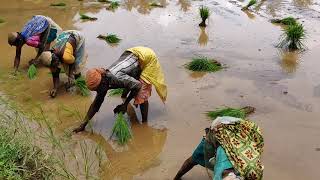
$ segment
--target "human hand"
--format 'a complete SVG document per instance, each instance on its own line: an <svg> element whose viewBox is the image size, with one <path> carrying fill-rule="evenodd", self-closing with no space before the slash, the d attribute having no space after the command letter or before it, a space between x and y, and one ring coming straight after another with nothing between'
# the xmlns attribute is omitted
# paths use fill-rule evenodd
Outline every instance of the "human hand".
<svg viewBox="0 0 320 180"><path fill-rule="evenodd" d="M121 104L119 105L112 111L114 111L114 115L115 114L121 113L119 112L126 113L127 111L127 105L125 104Z"/></svg>
<svg viewBox="0 0 320 180"><path fill-rule="evenodd" d="M52 98L56 97L57 93L57 89L53 88L55 89L50 90L50 95Z"/></svg>

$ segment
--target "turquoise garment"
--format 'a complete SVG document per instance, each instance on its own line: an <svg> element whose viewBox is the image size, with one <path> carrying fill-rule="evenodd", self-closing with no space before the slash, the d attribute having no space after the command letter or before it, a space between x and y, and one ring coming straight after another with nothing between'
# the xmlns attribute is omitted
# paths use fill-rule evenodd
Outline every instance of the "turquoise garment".
<svg viewBox="0 0 320 180"><path fill-rule="evenodd" d="M212 170L214 169L210 167L209 163L209 159L213 157L215 152L213 146L212 146L207 143L206 142L204 138L203 137L200 143L194 151L192 155L192 157L193 161L200 165L204 167L206 167ZM208 156L206 159L205 153L206 151L208 155L206 156ZM204 149L207 147L207 150Z"/></svg>
<svg viewBox="0 0 320 180"><path fill-rule="evenodd" d="M217 149L216 160L214 169L214 173L213 180L222 180L222 174L224 170L228 169L233 168L233 167L226 154L224 149L220 146Z"/></svg>

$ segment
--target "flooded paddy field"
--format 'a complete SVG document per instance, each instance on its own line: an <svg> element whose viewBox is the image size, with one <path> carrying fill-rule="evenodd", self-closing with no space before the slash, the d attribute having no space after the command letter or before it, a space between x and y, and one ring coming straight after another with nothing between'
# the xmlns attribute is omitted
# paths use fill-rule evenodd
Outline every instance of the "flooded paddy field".
<svg viewBox="0 0 320 180"><path fill-rule="evenodd" d="M320 159L320 122L319 118L320 108L320 73L318 69L320 65L320 2L313 0L260 0L250 11L242 12L240 8L248 2L242 1L208 0L200 1L182 0L172 1L160 0L161 8L150 7L151 0L126 0L120 2L120 7L112 11L106 10L106 4L92 1L65 0L67 7L49 7L51 1L37 0L3 0L0 9L0 15L6 22L0 24L0 85L1 91L26 112L37 112L37 106L41 105L54 127L56 135L78 126L95 95L88 97L67 93L61 88L56 99L51 99L48 94L52 84L48 68L40 67L36 80L29 80L26 75L29 60L35 56L35 50L29 47L23 47L19 76L12 76L15 49L7 44L7 32L20 31L24 24L34 15L39 14L49 16L65 30L74 29L81 30L85 34L88 57L86 69L94 67L108 67L128 48L140 45L152 48L158 55L163 68L168 86L168 99L165 106L153 91L150 103L148 125L132 124L133 138L126 148L119 148L109 140L114 119L113 108L121 102L120 98L106 97L103 105L92 121L91 127L86 132L71 136L73 141L87 140L94 144L100 144L107 158L99 173L100 179L112 180L129 179L161 180L173 178L185 159L189 157L203 135L203 129L210 124L204 112L223 106L238 107L250 105L256 107L256 113L249 117L261 126L265 140L263 162L265 166L264 179L318 179L318 163ZM307 34L305 41L306 49L299 53L289 53L276 48L284 27L270 23L271 18L296 17L303 25ZM194 57L205 56L218 60L227 67L221 71L209 74L190 73L183 66ZM199 28L200 19L197 8L203 4L209 7L211 14L206 28ZM117 46L110 46L105 42L97 39L98 34L116 33L122 40ZM185 176L186 180L209 179L206 170L197 166ZM98 18L98 21L81 21L79 12ZM79 112L79 117L70 116L65 109ZM137 119L142 119L137 109Z"/></svg>

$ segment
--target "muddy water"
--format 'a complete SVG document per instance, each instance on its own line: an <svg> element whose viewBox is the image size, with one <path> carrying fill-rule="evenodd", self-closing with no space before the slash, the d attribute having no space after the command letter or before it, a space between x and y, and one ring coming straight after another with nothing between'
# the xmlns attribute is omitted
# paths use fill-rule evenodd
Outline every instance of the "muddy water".
<svg viewBox="0 0 320 180"><path fill-rule="evenodd" d="M320 153L315 149L320 148L320 123L318 119L320 104L320 75L318 70L320 46L319 40L320 14L320 3L314 0L287 0L261 1L251 12L241 12L240 7L246 2L221 0L193 1L184 0L174 1L158 1L166 8L150 8L147 0L128 0L123 2L120 8L113 12L105 10L105 5L86 1L80 2L74 0L64 1L69 5L65 8L49 8L50 1L27 1L13 0L4 2L5 6L0 6L0 16L8 21L0 26L0 52L2 56L0 66L1 83L0 87L26 110L34 110L40 103L56 125L58 131L70 129L78 124L80 118L70 117L63 109L77 109L82 117L90 104L90 99L65 93L62 87L57 98L53 100L49 98L47 92L52 85L46 68L41 68L37 79L33 81L26 79L27 61L35 55L34 49L24 47L20 77L12 77L10 73L15 50L6 44L6 32L20 30L24 23L34 14L42 14L50 16L65 29L79 29L85 33L89 60L86 68L102 66L106 67L116 60L126 48L138 45L150 46L158 54L165 73L169 89L169 96L165 107L154 93L150 101L150 119L148 126L133 124L134 140L124 149L120 149L108 141L114 117L111 110L122 100L115 98L107 98L103 106L92 122L93 134L84 133L77 136L93 140L102 145L109 160L103 168L101 179L172 179L186 157L191 155L193 149L199 141L208 122L203 112L222 106L241 106L250 105L256 107L257 111L251 118L259 123L263 130L266 142L264 155L265 179L318 179L317 164L320 159ZM284 17L289 15L297 16L307 29L306 51L299 54L288 53L280 51L275 47L282 32L282 27L271 24L268 20L274 17ZM207 56L212 57L225 64L227 68L215 74L195 74L184 70L183 65L195 56ZM197 7L203 4L209 6L212 13L207 29L201 29L196 25L200 22ZM118 46L112 47L97 39L97 34L116 33L122 40ZM203 168L197 167L187 175L185 179L208 179L206 172ZM83 22L79 20L78 11L97 17L99 21L91 22ZM137 109L137 119L141 118Z"/></svg>

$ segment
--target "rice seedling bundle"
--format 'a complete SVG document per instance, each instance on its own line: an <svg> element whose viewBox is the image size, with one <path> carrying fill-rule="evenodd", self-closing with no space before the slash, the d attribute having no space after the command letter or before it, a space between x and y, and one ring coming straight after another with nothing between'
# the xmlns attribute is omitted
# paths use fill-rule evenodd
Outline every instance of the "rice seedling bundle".
<svg viewBox="0 0 320 180"><path fill-rule="evenodd" d="M222 69L222 68L221 64L216 61L212 60L213 59L209 59L206 57L201 57L197 58L193 58L193 60L189 63L186 65L187 69L191 70L191 71L208 72L214 72Z"/></svg>
<svg viewBox="0 0 320 180"><path fill-rule="evenodd" d="M116 44L120 42L122 40L115 34L107 34L107 36L103 35L99 35L97 38L104 40L108 43L112 44Z"/></svg>
<svg viewBox="0 0 320 180"><path fill-rule="evenodd" d="M51 3L50 6L60 6L58 7L66 6L66 3L61 2L59 3Z"/></svg>
<svg viewBox="0 0 320 180"><path fill-rule="evenodd" d="M290 50L294 50L301 49L305 46L304 45L302 41L304 40L306 34L304 28L302 24L294 24L290 25L286 28L285 29L280 42L278 46L282 48L287 48Z"/></svg>
<svg viewBox="0 0 320 180"><path fill-rule="evenodd" d="M33 63L31 66L30 64L27 74L28 74L28 78L30 79L34 79L36 77L37 71L36 67Z"/></svg>
<svg viewBox="0 0 320 180"><path fill-rule="evenodd" d="M208 7L204 6L201 6L199 9L200 16L202 20L202 21L199 25L199 26L203 27L207 27L206 26L205 22L208 17L210 16L210 12Z"/></svg>
<svg viewBox="0 0 320 180"><path fill-rule="evenodd" d="M121 96L123 93L124 89L123 88L119 88L117 89L113 89L109 90L108 95L109 97L116 96Z"/></svg>
<svg viewBox="0 0 320 180"><path fill-rule="evenodd" d="M82 77L80 77L75 80L75 84L78 88L82 96L88 96L90 95L90 91L87 86L84 78Z"/></svg>
<svg viewBox="0 0 320 180"><path fill-rule="evenodd" d="M118 113L120 114L117 114L116 120L113 127L112 131L112 135L114 135L115 134L118 139L118 143L121 145L123 145L127 143L132 137L130 129L128 124L124 117L123 113Z"/></svg>
<svg viewBox="0 0 320 180"><path fill-rule="evenodd" d="M106 9L113 10L119 7L119 5L120 5L118 1L111 1L111 2L108 8Z"/></svg>
<svg viewBox="0 0 320 180"><path fill-rule="evenodd" d="M250 0L248 4L244 7L243 6L242 10L248 10L249 8L250 7L257 3L257 1L255 0Z"/></svg>
<svg viewBox="0 0 320 180"><path fill-rule="evenodd" d="M84 20L88 20L93 21L97 20L98 18L95 17L91 17L87 15L83 14L80 13L80 19Z"/></svg>
<svg viewBox="0 0 320 180"><path fill-rule="evenodd" d="M274 19L270 21L273 23L277 23L285 25L292 25L297 24L297 20L295 18L291 17L285 17L287 18L279 19Z"/></svg>
<svg viewBox="0 0 320 180"><path fill-rule="evenodd" d="M209 117L213 120L217 118L218 117L224 116L228 116L238 118L244 119L250 114L255 112L255 108L250 106L245 106L247 107L239 108L229 108L231 107L221 108L214 111L210 111L207 113L208 117Z"/></svg>

